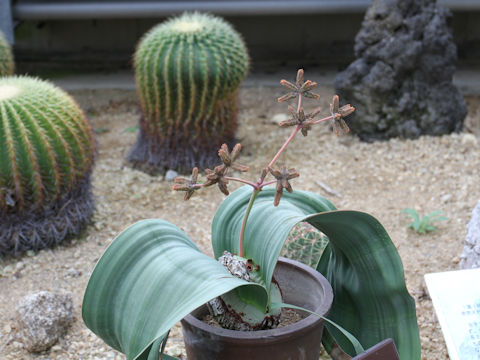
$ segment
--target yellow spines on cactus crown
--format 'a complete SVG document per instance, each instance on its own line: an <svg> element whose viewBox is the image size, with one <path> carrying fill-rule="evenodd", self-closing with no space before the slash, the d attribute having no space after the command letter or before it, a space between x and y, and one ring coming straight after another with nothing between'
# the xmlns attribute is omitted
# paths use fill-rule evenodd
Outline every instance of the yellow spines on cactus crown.
<svg viewBox="0 0 480 360"><path fill-rule="evenodd" d="M0 76L13 75L14 71L14 61L12 51L10 45L0 30Z"/></svg>
<svg viewBox="0 0 480 360"><path fill-rule="evenodd" d="M89 175L93 164L95 144L91 127L83 112L73 99L65 92L49 83L38 79L22 76L0 77L0 213L29 211L46 208L73 189L81 180Z"/></svg>
<svg viewBox="0 0 480 360"><path fill-rule="evenodd" d="M186 13L155 26L143 37L137 48L134 61L136 80L141 105L148 132L152 132L167 137L174 131L184 131L194 135L200 130L219 131L217 135L221 138L224 119L219 119L219 115L214 114L219 103L227 98L236 90L246 74L249 60L247 50L241 36L225 21L212 15L196 13Z"/></svg>

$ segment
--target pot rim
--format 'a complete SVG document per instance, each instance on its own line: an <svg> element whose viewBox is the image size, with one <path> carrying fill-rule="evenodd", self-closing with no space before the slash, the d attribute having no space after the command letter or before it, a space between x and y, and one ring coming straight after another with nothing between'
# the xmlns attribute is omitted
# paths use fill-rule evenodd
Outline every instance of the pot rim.
<svg viewBox="0 0 480 360"><path fill-rule="evenodd" d="M208 324L198 319L190 313L181 321L187 323L191 326L225 339L246 340L264 338L269 338L290 337L292 333L299 333L307 332L314 327L325 320L313 314L311 314L299 321L280 328L266 330L250 331L241 331L219 328ZM307 276L313 277L318 284L322 287L324 295L324 300L314 309L308 309L326 317L331 307L333 300L333 291L331 286L327 279L319 272L308 266L295 260L288 259L280 256L278 261L290 268L297 268Z"/></svg>

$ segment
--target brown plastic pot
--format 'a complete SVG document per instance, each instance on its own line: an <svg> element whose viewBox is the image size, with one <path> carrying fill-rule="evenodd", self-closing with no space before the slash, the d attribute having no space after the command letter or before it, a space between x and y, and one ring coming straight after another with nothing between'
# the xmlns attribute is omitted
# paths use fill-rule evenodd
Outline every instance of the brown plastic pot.
<svg viewBox="0 0 480 360"><path fill-rule="evenodd" d="M185 317L182 321L182 327L188 360L265 360L269 359L282 360L318 360L321 349L321 340L324 324L322 319L314 315L310 315L295 323L281 328L257 331L237 331L224 329L211 326L200 320L208 311L205 304ZM325 316L328 314L333 300L333 293L330 284L320 273L309 267L296 261L280 258L275 269L274 275L282 290L284 302L305 308Z"/></svg>

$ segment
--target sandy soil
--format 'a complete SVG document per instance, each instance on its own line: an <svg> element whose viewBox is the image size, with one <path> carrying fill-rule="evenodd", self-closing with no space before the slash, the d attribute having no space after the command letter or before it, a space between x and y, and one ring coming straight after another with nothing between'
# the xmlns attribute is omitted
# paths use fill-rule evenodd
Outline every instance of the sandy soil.
<svg viewBox="0 0 480 360"><path fill-rule="evenodd" d="M63 246L14 259L0 260L0 359L123 359L122 355L112 350L85 327L81 319L81 301L91 271L105 248L120 231L133 222L146 218L163 218L180 226L206 253L211 254L209 237L211 220L224 195L216 191L203 191L185 204L181 194L172 192L171 185L159 177L153 177L126 167L123 160L135 140L137 134L128 130L136 125L139 114L134 91L81 91L72 93L84 108L98 131L98 156L93 176L96 210L92 224L83 235ZM480 106L477 98L469 98L470 112L464 133L438 137L423 137L417 140L399 140L370 144L362 143L352 136L337 138L328 125L317 126L306 138L296 137L281 161L297 168L302 175L292 182L294 188L318 192L328 198L340 209L354 209L372 213L387 229L403 260L408 289L416 301L422 346L422 359L448 359L445 343L424 284L424 273L457 269L470 214L480 197L477 172L480 167ZM47 353L28 354L16 336L12 320L15 306L21 297L42 290L73 293L75 320L67 335ZM244 148L242 162L249 165L253 180L288 135L288 130L280 129L271 119L277 114L286 113L286 106L276 103L275 97L283 93L280 88L242 88L239 137ZM439 231L421 236L407 229L408 220L399 211L407 207L415 208L422 215L441 208L450 220L438 224ZM167 349L170 354L180 356L184 350L179 326L173 329ZM322 95L321 105L326 109L333 90L325 87L318 90ZM328 194L320 184L329 185L338 195Z"/></svg>

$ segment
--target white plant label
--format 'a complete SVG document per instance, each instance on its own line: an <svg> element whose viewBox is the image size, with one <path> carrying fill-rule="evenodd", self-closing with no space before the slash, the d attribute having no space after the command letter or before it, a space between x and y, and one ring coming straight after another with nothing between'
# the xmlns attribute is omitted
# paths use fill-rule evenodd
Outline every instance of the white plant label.
<svg viewBox="0 0 480 360"><path fill-rule="evenodd" d="M451 360L480 360L480 269L463 270L426 274L425 279L430 296L445 339L449 355Z"/></svg>

